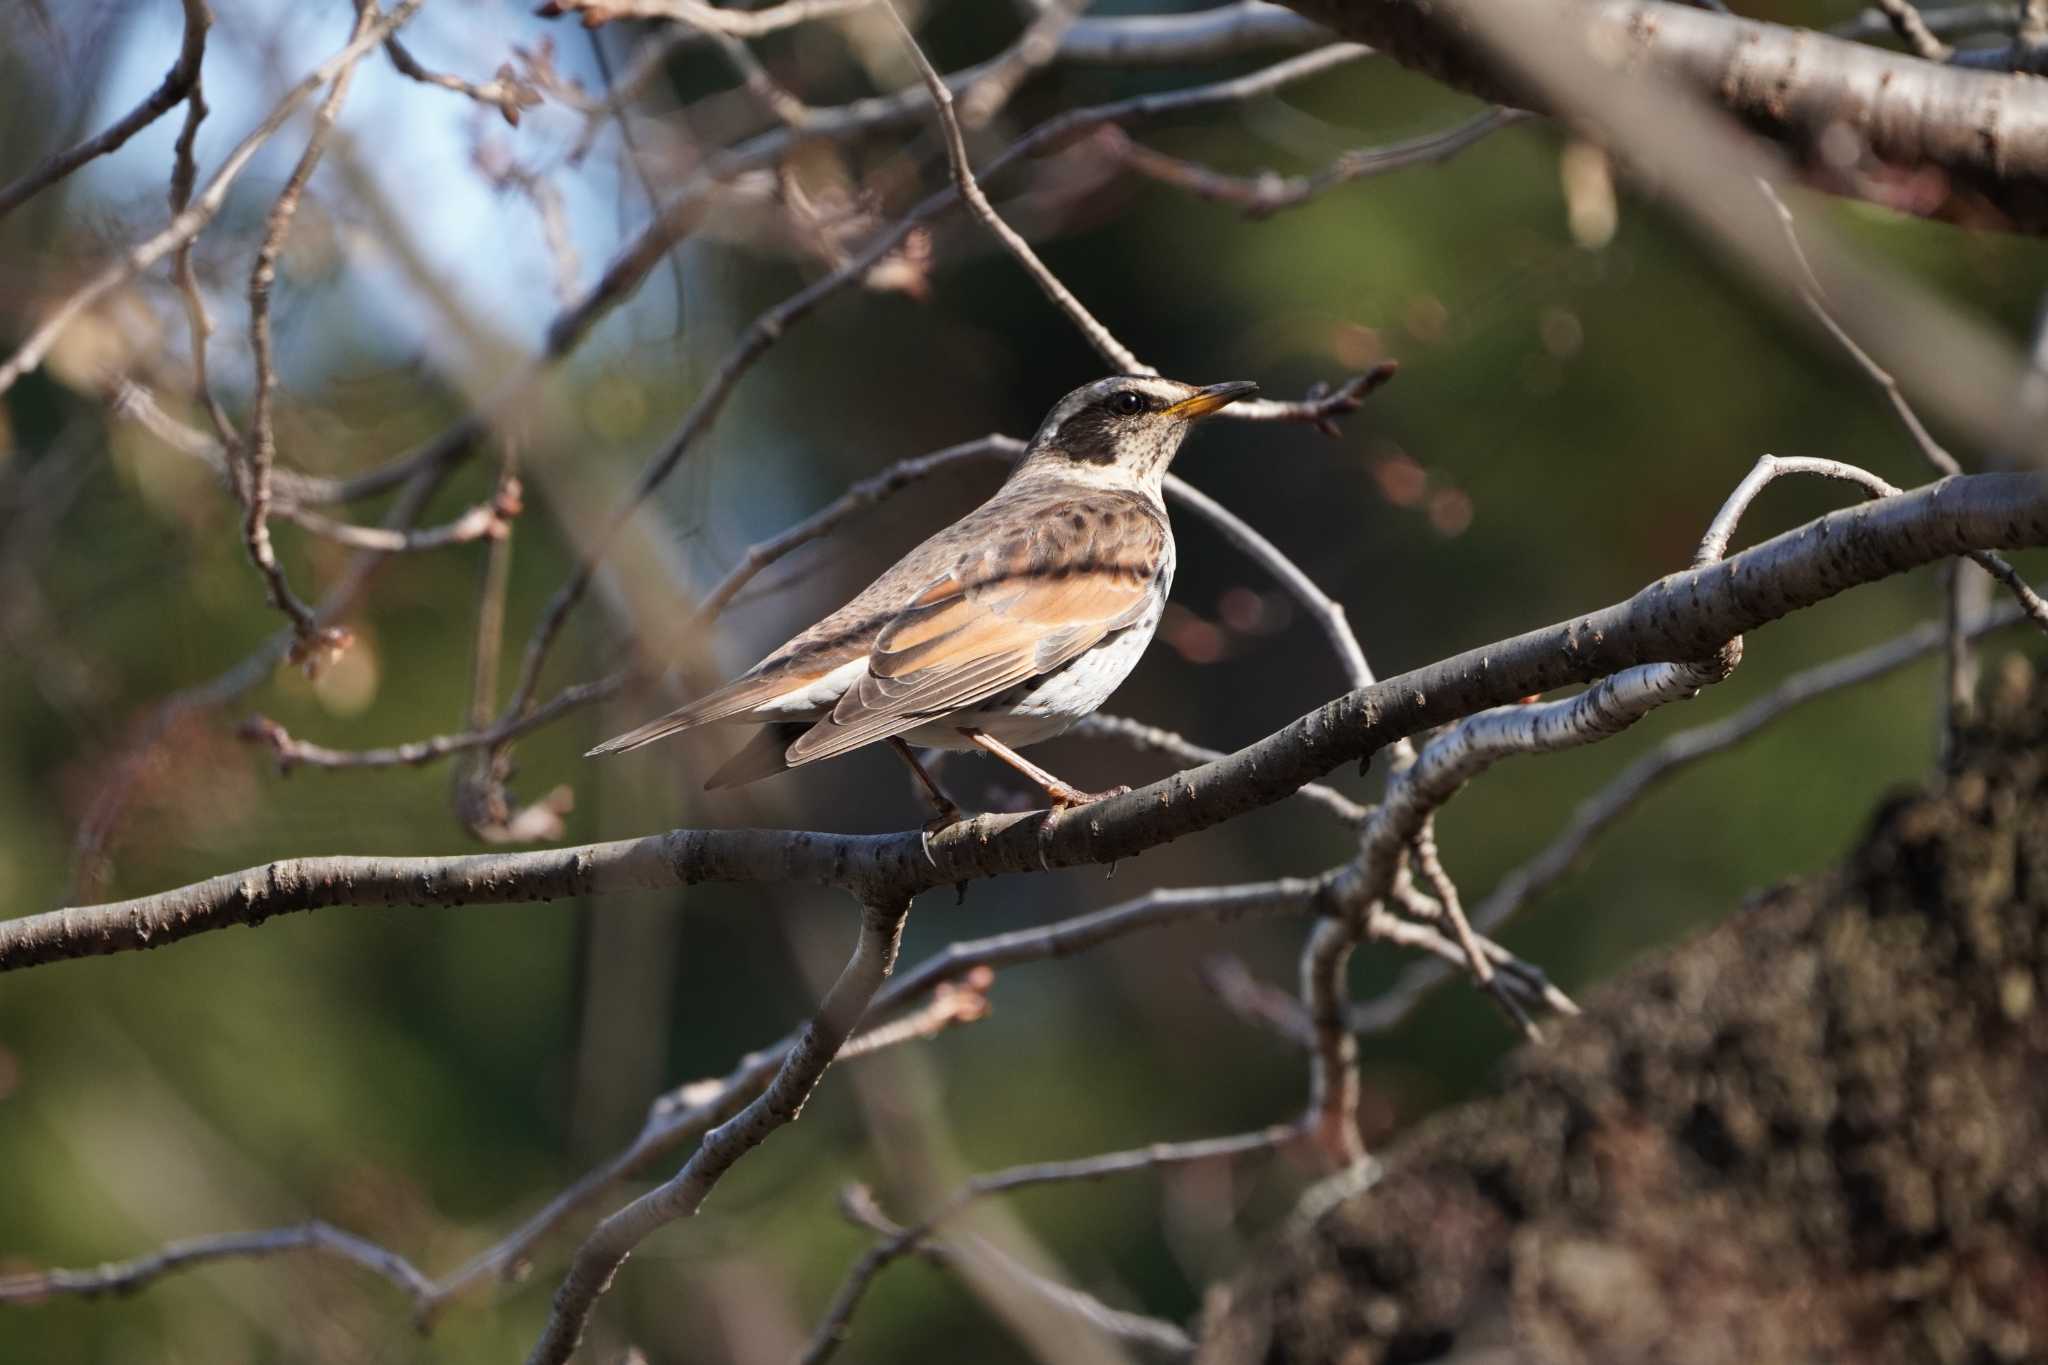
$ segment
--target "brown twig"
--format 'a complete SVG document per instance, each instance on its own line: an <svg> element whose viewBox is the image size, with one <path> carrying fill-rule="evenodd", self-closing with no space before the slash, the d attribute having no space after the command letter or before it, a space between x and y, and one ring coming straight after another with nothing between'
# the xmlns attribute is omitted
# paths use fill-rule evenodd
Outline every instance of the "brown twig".
<svg viewBox="0 0 2048 1365"><path fill-rule="evenodd" d="M313 859L290 861L134 901L0 921L0 970L65 958L126 950L316 906L401 900L450 905L589 892L605 885L674 885L684 879L817 880L863 893L919 891L995 873L1114 861L1279 800L1303 783L1410 734L1576 681L1601 679L1658 658L1688 657L1855 586L1986 545L2048 545L2048 475L1982 473L1837 511L1712 565L1668 575L1622 603L1461 654L1337 698L1229 758L1093 805L1086 820L1048 821L1044 813L981 816L932 835L834 836L783 831L685 831L617 844L446 859Z"/></svg>
<svg viewBox="0 0 2048 1365"><path fill-rule="evenodd" d="M1080 721L1069 733L1079 736L1091 736L1112 739L1136 750L1166 755L1184 764L1208 763L1226 756L1223 752L1196 744L1177 733L1128 718L1097 712ZM1342 823L1356 828L1370 816L1370 808L1323 784L1309 782L1294 794L1323 808Z"/></svg>
<svg viewBox="0 0 2048 1365"><path fill-rule="evenodd" d="M1165 1320L1114 1308L1092 1295L1050 1279L987 1242L977 1238L961 1244L925 1238L909 1250L939 1266L992 1271L1020 1285L1040 1301L1082 1320L1110 1338L1144 1346L1177 1359L1191 1357L1195 1345L1184 1330ZM885 1246L905 1232L882 1212L867 1187L855 1185L842 1192L841 1209L851 1221L881 1237ZM815 1339L801 1361L826 1360L836 1350L837 1340L828 1336L821 1342Z"/></svg>
<svg viewBox="0 0 2048 1365"><path fill-rule="evenodd" d="M524 110L541 104L541 94L531 83L523 79L509 63L501 65L492 81L481 85L447 73L430 70L420 63L398 39L394 37L385 42L385 51L393 67L401 74L420 83L452 91L487 107L496 109L509 126L518 127Z"/></svg>
<svg viewBox="0 0 2048 1365"><path fill-rule="evenodd" d="M172 1242L145 1256L84 1270L51 1269L0 1278L0 1303L32 1303L62 1295L91 1298L135 1293L165 1274L221 1260L260 1259L301 1251L318 1251L352 1263L389 1281L417 1303L431 1290L430 1282L405 1257L318 1220L294 1226L255 1232L198 1237Z"/></svg>
<svg viewBox="0 0 2048 1365"><path fill-rule="evenodd" d="M882 0L923 80L940 123L952 179L959 194L971 212L1024 268L1048 299L1067 316L1116 373L1157 374L1122 343L1085 307L1045 264L1029 244L996 212L974 175L951 89L932 65L892 0Z"/></svg>
<svg viewBox="0 0 2048 1365"><path fill-rule="evenodd" d="M292 657L311 671L338 653L350 642L347 631L319 625L312 610L291 589L269 536L276 448L272 396L276 381L272 351L271 300L278 261L304 191L320 161L358 62L367 50L362 41L378 20L375 5L359 0L349 44L357 55L336 69L328 93L317 107L307 144L266 216L265 228L249 278L250 339L255 371L248 437L240 445L235 487L244 505L243 539L249 558L263 578L270 603L292 621L298 638Z"/></svg>
<svg viewBox="0 0 2048 1365"><path fill-rule="evenodd" d="M1337 187L1414 166L1440 164L1498 131L1530 118L1522 111L1496 107L1450 129L1383 146L1345 151L1320 172L1304 176L1282 176L1268 171L1254 176L1229 175L1192 161L1162 153L1118 133L1105 141L1126 168L1200 198L1241 207L1248 216L1259 220L1304 204Z"/></svg>
<svg viewBox="0 0 2048 1365"><path fill-rule="evenodd" d="M849 13L871 4L875 0L787 0L755 10L726 9L701 0L546 0L535 12L547 18L579 13L590 28L621 19L670 20L708 34L721 34L738 38L759 37L804 23Z"/></svg>
<svg viewBox="0 0 2048 1365"><path fill-rule="evenodd" d="M232 151L187 208L173 215L169 224L103 268L61 302L0 367L0 393L6 392L23 374L38 367L59 335L80 315L102 297L196 237L219 212L232 185L264 143L277 133L306 99L410 19L424 0L401 0L390 13L379 18L349 44L300 80Z"/></svg>
<svg viewBox="0 0 2048 1365"><path fill-rule="evenodd" d="M881 987L894 964L910 902L906 898L866 904L855 948L840 976L764 1091L736 1116L706 1134L698 1149L674 1177L605 1218L580 1246L554 1296L549 1318L529 1357L529 1365L562 1365L575 1350L594 1308L627 1256L658 1227L694 1214L727 1170L784 1124L793 1121Z"/></svg>
<svg viewBox="0 0 2048 1365"><path fill-rule="evenodd" d="M190 96L199 83L207 35L213 17L205 0L182 0L184 17L180 52L160 83L137 106L96 135L50 157L45 162L0 189L0 220L45 188L66 177L91 160L116 151L134 135Z"/></svg>
<svg viewBox="0 0 2048 1365"><path fill-rule="evenodd" d="M896 1259L931 1248L938 1228L984 1198L1037 1186L1095 1181L1134 1172L1229 1159L1285 1146L1303 1136L1303 1126L1294 1123L1229 1137L1165 1143L1083 1159L1018 1166L973 1177L929 1216L909 1226L896 1226L882 1216L866 1187L854 1186L842 1193L842 1205L854 1219L878 1233L879 1238L850 1269L801 1357L801 1365L823 1365L846 1340L853 1317L872 1281ZM1190 1349L1185 1337L1165 1338L1155 1329L1146 1331L1141 1339L1176 1350Z"/></svg>
<svg viewBox="0 0 2048 1365"><path fill-rule="evenodd" d="M1051 63L1058 55L1062 41L1086 6L1086 0L1048 0L1011 47L993 61L973 83L963 90L959 99L959 121L966 130L978 130L987 126L1034 73Z"/></svg>
<svg viewBox="0 0 2048 1365"><path fill-rule="evenodd" d="M1954 50L1932 32L1917 7L1909 0L1874 0L1896 34L1915 54L1930 61L1946 62Z"/></svg>
<svg viewBox="0 0 2048 1365"><path fill-rule="evenodd" d="M294 738L281 725L261 715L250 715L237 729L241 737L270 746L282 772L301 766L331 769L348 769L419 766L460 751L491 747L507 739L535 731L576 710L608 699L621 693L629 677L624 671L568 688L505 727L494 726L438 736L389 747L358 750L338 750Z"/></svg>
<svg viewBox="0 0 2048 1365"><path fill-rule="evenodd" d="M613 537L643 499L667 478L716 420L737 382L789 329L838 292L861 279L911 233L957 203L958 189L950 186L927 197L841 267L756 317L729 349L670 438L646 466L610 522L548 602L531 634L507 708L515 711L531 705L546 658L569 615L585 595ZM1041 149L1105 124L1252 98L1362 57L1365 50L1335 44L1230 80L1069 111L1039 124L993 159L983 173L991 173ZM1359 391L1348 386L1287 411L1287 419L1310 421L1356 407ZM637 245L628 249L607 272L607 278L638 278L653 262ZM551 350L589 325L580 309L559 317L549 332ZM662 211L662 222L699 202L686 191ZM656 240L650 229L641 240Z"/></svg>

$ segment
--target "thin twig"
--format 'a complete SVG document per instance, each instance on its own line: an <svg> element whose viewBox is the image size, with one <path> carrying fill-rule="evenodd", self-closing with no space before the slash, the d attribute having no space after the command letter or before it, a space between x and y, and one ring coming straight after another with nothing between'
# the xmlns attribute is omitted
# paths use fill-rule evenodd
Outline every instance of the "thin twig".
<svg viewBox="0 0 2048 1365"><path fill-rule="evenodd" d="M198 1237L172 1242L154 1252L129 1261L105 1264L89 1270L47 1270L0 1278L0 1303L32 1303L63 1294L88 1298L135 1293L165 1274L221 1260L260 1259L297 1251L317 1251L348 1261L388 1280L417 1303L430 1291L430 1282L405 1257L318 1220L290 1227L254 1232Z"/></svg>
<svg viewBox="0 0 2048 1365"><path fill-rule="evenodd" d="M1225 756L1223 752L1196 744L1177 733L1128 718L1097 712L1079 721L1068 733L1078 736L1108 738L1140 751L1165 755L1185 764L1208 763ZM1359 826L1369 817L1370 808L1323 784L1309 783L1299 788L1295 794L1325 809L1340 822L1353 827Z"/></svg>
<svg viewBox="0 0 2048 1365"><path fill-rule="evenodd" d="M1065 35L1077 21L1088 0L1049 0L1012 47L998 57L960 97L958 113L961 126L970 131L986 127L1032 75L1055 60Z"/></svg>
<svg viewBox="0 0 2048 1365"><path fill-rule="evenodd" d="M547 726L564 715L621 693L630 675L623 671L566 689L510 724L437 736L390 747L355 750L338 750L296 739L279 724L259 714L248 717L238 729L241 737L270 745L283 772L301 766L335 769L347 769L419 766L460 751L488 747Z"/></svg>
<svg viewBox="0 0 2048 1365"><path fill-rule="evenodd" d="M811 112L802 99L770 73L743 40L720 31L712 31L712 40L741 79L744 87L769 114L791 129L801 131L809 125Z"/></svg>
<svg viewBox="0 0 2048 1365"><path fill-rule="evenodd" d="M1909 0L1875 0L1898 37L1917 55L1931 61L1946 62L1954 50L1932 32L1917 7Z"/></svg>
<svg viewBox="0 0 2048 1365"><path fill-rule="evenodd" d="M272 396L276 381L272 351L271 302L277 263L305 189L319 163L354 74L356 60L339 66L328 92L316 110L307 144L267 215L264 232L249 276L250 338L255 373L248 436L240 448L241 461L234 484L244 505L243 538L248 556L264 580L271 605L291 619L299 638L293 658L312 669L348 645L347 632L317 624L313 611L292 592L269 535L276 448ZM374 4L359 0L350 46L359 45L378 19Z"/></svg>
<svg viewBox="0 0 2048 1365"><path fill-rule="evenodd" d="M394 69L414 81L454 92L498 111L508 125L519 127L523 110L541 104L541 94L531 83L523 80L509 64L501 65L494 79L488 83L478 84L450 74L431 70L422 65L397 38L386 40L385 51Z"/></svg>
<svg viewBox="0 0 2048 1365"><path fill-rule="evenodd" d="M1198 972L1203 985L1234 1016L1305 1050L1315 1045L1314 1029L1306 1009L1294 994L1257 979L1241 958L1230 954L1216 954L1204 960Z"/></svg>
<svg viewBox="0 0 2048 1365"><path fill-rule="evenodd" d="M205 0L183 0L183 32L179 54L157 87L134 108L99 133L51 157L35 168L0 189L0 220L41 191L97 157L110 154L190 95L199 81L207 34L213 17Z"/></svg>
<svg viewBox="0 0 2048 1365"><path fill-rule="evenodd" d="M38 367L59 335L91 305L180 246L194 239L219 212L233 183L264 143L277 133L306 99L410 19L424 0L402 0L394 9L297 83L268 115L237 145L190 205L174 216L166 226L113 261L63 300L0 367L0 393L6 392L24 374Z"/></svg>
<svg viewBox="0 0 2048 1365"><path fill-rule="evenodd" d="M931 96L945 142L950 173L961 197L970 210L1024 268L1048 299L1068 317L1115 372L1127 374L1157 374L1105 328L1052 272L1023 237L1004 221L989 201L975 177L966 148L951 89L930 62L892 0L882 0Z"/></svg>
<svg viewBox="0 0 2048 1365"><path fill-rule="evenodd" d="M1764 730L1796 708L1818 698L1881 678L1944 647L1947 623L1929 621L1883 643L1790 675L1762 696L1720 720L1672 734L1577 806L1567 827L1539 853L1505 876L1471 917L1481 931L1490 932L1569 873L1597 837L1619 819L1637 809L1647 792L1699 761L1732 748ZM2008 601L1967 626L1973 640L2024 622L2025 615L2017 605Z"/></svg>
<svg viewBox="0 0 2048 1365"><path fill-rule="evenodd" d="M780 1127L794 1120L879 990L894 964L909 904L907 899L867 904L854 950L841 974L766 1089L738 1115L706 1134L700 1146L674 1177L604 1219L579 1248L555 1294L547 1323L529 1356L529 1365L562 1365L576 1349L595 1306L632 1250L659 1228L696 1212L726 1171Z"/></svg>
<svg viewBox="0 0 2048 1365"><path fill-rule="evenodd" d="M1324 170L1307 176L1283 176L1270 172L1249 176L1229 175L1192 161L1159 152L1118 133L1106 141L1125 168L1201 198L1237 206L1257 220L1300 206L1339 186L1420 165L1440 164L1500 130L1533 117L1523 111L1495 107L1448 130L1382 146L1350 150L1339 155Z"/></svg>
<svg viewBox="0 0 2048 1365"><path fill-rule="evenodd" d="M1062 959L1129 935L1204 921L1226 921L1253 914L1281 913L1302 908L1319 883L1293 879L1245 886L1156 891L1138 899L1038 928L953 944L892 979L874 998L862 1023L874 1035L893 1036L894 1023L875 1023L914 999L954 983L974 981L979 973L1030 962ZM520 1265L538 1241L607 1188L734 1114L767 1084L800 1035L794 1034L741 1059L726 1077L682 1086L654 1103L641 1132L626 1150L575 1182L505 1237L438 1283L431 1311ZM864 1055L877 1047L863 1031L848 1042L841 1056Z"/></svg>
<svg viewBox="0 0 2048 1365"><path fill-rule="evenodd" d="M1760 179L1756 183L1777 214L1805 284L1801 295L1812 313L1873 383L1877 384L1926 461L1942 476L1961 472L1961 464L1931 435L1904 394L1893 375L1862 347L1835 318L1825 302L1825 293L1797 235L1795 220L1788 205L1770 182Z"/></svg>
<svg viewBox="0 0 2048 1365"><path fill-rule="evenodd" d="M967 1182L930 1215L913 1224L898 1227L882 1217L866 1187L854 1186L842 1193L842 1204L856 1220L881 1234L879 1239L850 1269L800 1359L801 1365L823 1365L846 1340L852 1319L872 1281L896 1259L931 1248L939 1225L956 1217L983 1198L1034 1186L1092 1181L1133 1172L1228 1159L1281 1147L1302 1137L1305 1129L1297 1123L1229 1137L1173 1143L1156 1143L1143 1148L1070 1161L1037 1163L978 1175ZM1146 1339L1162 1344L1155 1330Z"/></svg>
<svg viewBox="0 0 2048 1365"><path fill-rule="evenodd" d="M792 327L841 290L858 281L912 232L958 202L958 188L951 185L930 195L838 269L757 316L726 353L673 434L642 471L620 507L546 605L529 637L518 677L506 704L509 712L531 706L546 659L567 618L587 592L617 530L628 521L634 508L666 479L715 422L736 385L754 363ZM1369 55L1357 45L1335 44L1242 76L1199 87L1136 97L1066 112L1040 123L990 161L984 173L991 173L1041 149L1108 123L1251 99ZM1355 407L1377 371L1301 404L1275 404L1280 419L1315 422ZM572 343L588 324L585 310L571 310L549 327L550 352ZM638 246L628 248L606 273L606 280L637 279L653 262ZM665 222L696 202L686 192L664 210L659 221Z"/></svg>
<svg viewBox="0 0 2048 1365"><path fill-rule="evenodd" d="M1179 1360L1193 1355L1194 1343L1181 1328L1163 1320L1110 1307L1094 1296L1052 1280L978 1237L963 1244L924 1239L911 1250L943 1268L967 1262L1014 1280L1042 1302L1072 1315L1110 1337L1146 1347ZM882 1213L866 1186L854 1186L842 1193L841 1208L850 1220L879 1236L885 1246L905 1231ZM828 1337L821 1342L815 1338L800 1362L829 1359L839 1341Z"/></svg>
<svg viewBox="0 0 2048 1365"><path fill-rule="evenodd" d="M797 25L848 13L872 4L875 0L788 0L756 10L725 8L700 0L548 0L536 11L544 18L580 13L591 26L623 19L670 20L710 34L722 34L738 38L759 37Z"/></svg>

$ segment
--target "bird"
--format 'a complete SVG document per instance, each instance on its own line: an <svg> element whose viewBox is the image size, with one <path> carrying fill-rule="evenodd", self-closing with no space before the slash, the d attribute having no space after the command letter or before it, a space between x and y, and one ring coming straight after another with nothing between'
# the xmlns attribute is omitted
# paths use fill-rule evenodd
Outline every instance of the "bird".
<svg viewBox="0 0 2048 1365"><path fill-rule="evenodd" d="M701 725L758 725L751 740L705 781L707 789L734 787L883 741L907 762L942 824L961 814L910 747L985 752L1015 768L1044 792L1054 810L1085 805L1129 789L1088 792L1064 782L1016 750L1056 736L1099 708L1132 671L1158 628L1175 570L1175 543L1163 499L1165 473L1193 423L1257 392L1257 384L1240 381L1197 386L1150 375L1118 375L1081 386L1054 404L1001 487L983 504L914 548L857 595L723 687L589 750L588 757L628 752Z"/></svg>

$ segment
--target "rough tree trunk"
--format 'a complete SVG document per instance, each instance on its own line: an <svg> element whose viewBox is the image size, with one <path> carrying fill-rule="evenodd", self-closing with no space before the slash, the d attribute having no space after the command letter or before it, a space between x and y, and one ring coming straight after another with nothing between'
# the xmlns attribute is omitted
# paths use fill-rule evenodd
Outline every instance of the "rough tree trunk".
<svg viewBox="0 0 2048 1365"><path fill-rule="evenodd" d="M1202 1362L1453 1362L1543 1365L1567 1362L2015 1361L2048 1359L2048 693L2010 680L1951 781L1885 804L1867 841L1831 876L1770 891L1706 936L1645 963L1593 997L1587 1017L1515 1059L1499 1093L1430 1121L1392 1151L1380 1182L1282 1236L1269 1256L1209 1304Z"/></svg>

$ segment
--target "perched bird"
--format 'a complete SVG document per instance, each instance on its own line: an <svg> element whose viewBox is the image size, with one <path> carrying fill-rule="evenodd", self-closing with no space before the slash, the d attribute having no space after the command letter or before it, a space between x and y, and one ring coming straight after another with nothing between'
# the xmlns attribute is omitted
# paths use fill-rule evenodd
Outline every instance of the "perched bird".
<svg viewBox="0 0 2048 1365"><path fill-rule="evenodd" d="M1100 707L1134 667L1158 626L1175 569L1175 547L1162 496L1164 474L1192 423L1257 390L1247 381L1198 387L1145 375L1099 380L1067 395L1051 410L1002 488L980 507L916 547L848 603L783 645L727 686L592 749L591 756L628 751L709 722L760 725L753 739L709 778L707 788L739 785L885 739L907 761L944 820L959 813L907 746L991 752L1039 785L1058 809L1113 795L1078 791L1014 751L1057 735Z"/></svg>

